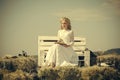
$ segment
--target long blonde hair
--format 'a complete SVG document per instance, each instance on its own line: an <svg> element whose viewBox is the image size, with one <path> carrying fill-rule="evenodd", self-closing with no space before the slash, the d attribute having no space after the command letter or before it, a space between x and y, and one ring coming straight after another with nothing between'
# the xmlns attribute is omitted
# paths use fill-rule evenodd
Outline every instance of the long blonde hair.
<svg viewBox="0 0 120 80"><path fill-rule="evenodd" d="M67 29L70 30L71 30L71 24L70 19L66 17L62 17L60 20L60 24L63 20L66 21L68 24ZM61 29L64 29L62 27L61 25Z"/></svg>

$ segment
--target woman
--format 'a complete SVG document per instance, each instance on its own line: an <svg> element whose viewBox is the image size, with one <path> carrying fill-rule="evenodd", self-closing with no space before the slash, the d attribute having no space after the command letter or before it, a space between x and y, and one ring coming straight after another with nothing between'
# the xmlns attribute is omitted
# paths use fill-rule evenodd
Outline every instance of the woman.
<svg viewBox="0 0 120 80"><path fill-rule="evenodd" d="M74 51L72 47L72 46L74 43L74 34L72 30L71 29L71 24L69 19L65 17L63 17L63 19L62 17L60 21L61 25L61 28L58 32L58 38L59 38L57 42L52 46L50 47L47 53L46 60L46 64L49 66L55 67L56 66L74 66L77 59L77 56Z"/></svg>

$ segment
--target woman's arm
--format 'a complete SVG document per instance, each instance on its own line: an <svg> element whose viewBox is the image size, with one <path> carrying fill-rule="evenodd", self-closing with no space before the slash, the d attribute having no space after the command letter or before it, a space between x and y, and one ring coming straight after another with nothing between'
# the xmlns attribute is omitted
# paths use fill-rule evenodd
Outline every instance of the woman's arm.
<svg viewBox="0 0 120 80"><path fill-rule="evenodd" d="M58 44L65 45L65 44L62 39L60 39L56 42L54 43Z"/></svg>
<svg viewBox="0 0 120 80"><path fill-rule="evenodd" d="M74 35L73 31L70 31L70 35L66 36L69 37L67 41L67 38L66 40L62 40L60 37L60 29L58 32L58 41L54 43L56 44L59 44L65 47L68 47L73 45L74 43Z"/></svg>
<svg viewBox="0 0 120 80"><path fill-rule="evenodd" d="M64 40L63 40L65 44L69 45L70 46L74 45L74 34L72 30L69 32L69 36L68 34Z"/></svg>
<svg viewBox="0 0 120 80"><path fill-rule="evenodd" d="M55 44L59 44L65 47L69 47L70 45L65 44L61 38L60 41L59 39L56 43L55 41Z"/></svg>
<svg viewBox="0 0 120 80"><path fill-rule="evenodd" d="M72 30L70 37L70 44L71 46L74 45L74 32Z"/></svg>
<svg viewBox="0 0 120 80"><path fill-rule="evenodd" d="M55 44L59 44L65 47L68 47L71 46L64 43L60 42L56 42Z"/></svg>
<svg viewBox="0 0 120 80"><path fill-rule="evenodd" d="M65 44L61 38L60 37L61 30L58 30L58 34L57 35L58 39L56 43L55 41L55 44L59 44L64 45Z"/></svg>
<svg viewBox="0 0 120 80"><path fill-rule="evenodd" d="M67 44L64 46L67 47L74 45L74 32L71 30L69 37L70 37L70 41L68 40Z"/></svg>

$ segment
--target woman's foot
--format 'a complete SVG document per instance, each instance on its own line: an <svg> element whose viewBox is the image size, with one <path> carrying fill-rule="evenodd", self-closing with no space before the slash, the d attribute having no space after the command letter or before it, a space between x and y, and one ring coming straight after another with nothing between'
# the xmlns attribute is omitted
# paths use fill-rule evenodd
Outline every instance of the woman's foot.
<svg viewBox="0 0 120 80"><path fill-rule="evenodd" d="M48 65L48 67L53 68L55 68L55 63L52 63Z"/></svg>
<svg viewBox="0 0 120 80"><path fill-rule="evenodd" d="M41 66L38 66L38 68L41 68Z"/></svg>
<svg viewBox="0 0 120 80"><path fill-rule="evenodd" d="M52 68L55 68L55 63L52 63Z"/></svg>

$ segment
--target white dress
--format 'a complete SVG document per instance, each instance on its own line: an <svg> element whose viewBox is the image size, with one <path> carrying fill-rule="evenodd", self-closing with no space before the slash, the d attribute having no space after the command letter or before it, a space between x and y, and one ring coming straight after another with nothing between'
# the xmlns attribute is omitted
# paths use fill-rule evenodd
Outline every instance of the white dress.
<svg viewBox="0 0 120 80"><path fill-rule="evenodd" d="M59 44L55 44L50 47L47 53L46 60L46 64L54 63L56 66L73 66L77 65L77 61L76 63L77 59L77 56L72 47L72 46L74 43L74 35L72 30L59 30L58 32L58 36L59 40L61 40L66 44L71 46L69 47L65 47Z"/></svg>

